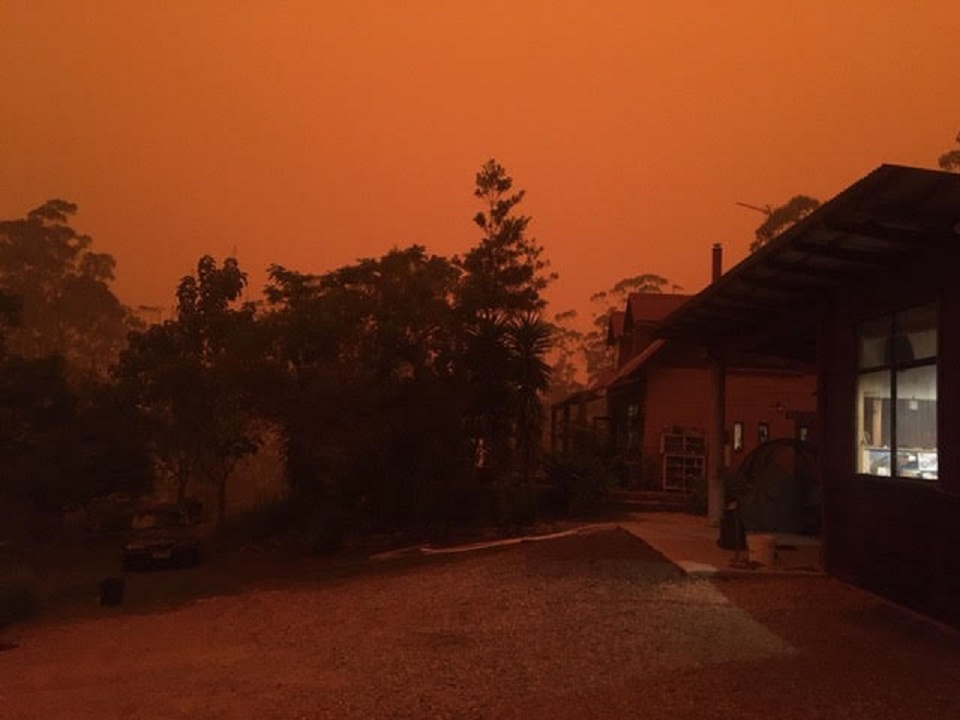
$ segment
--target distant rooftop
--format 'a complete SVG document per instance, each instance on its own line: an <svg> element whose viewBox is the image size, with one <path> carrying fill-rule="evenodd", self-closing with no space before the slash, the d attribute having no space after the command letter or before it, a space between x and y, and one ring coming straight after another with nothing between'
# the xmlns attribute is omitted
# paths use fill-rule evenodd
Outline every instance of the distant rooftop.
<svg viewBox="0 0 960 720"><path fill-rule="evenodd" d="M630 328L636 323L656 323L662 320L686 303L693 296L686 294L673 294L641 292L629 294L624 321L626 328Z"/></svg>

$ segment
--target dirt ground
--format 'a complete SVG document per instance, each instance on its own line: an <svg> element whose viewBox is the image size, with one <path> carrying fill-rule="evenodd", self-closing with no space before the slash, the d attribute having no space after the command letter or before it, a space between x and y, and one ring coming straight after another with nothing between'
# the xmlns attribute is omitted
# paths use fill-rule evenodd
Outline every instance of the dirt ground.
<svg viewBox="0 0 960 720"><path fill-rule="evenodd" d="M0 652L0 717L5 718L720 718L960 718L960 636L824 576L711 581L688 578L643 543L620 529L601 529L561 538L461 554L364 562L279 561L269 556L239 556L197 569L130 575L122 608L99 608L93 600L2 631L0 641L16 647Z"/></svg>

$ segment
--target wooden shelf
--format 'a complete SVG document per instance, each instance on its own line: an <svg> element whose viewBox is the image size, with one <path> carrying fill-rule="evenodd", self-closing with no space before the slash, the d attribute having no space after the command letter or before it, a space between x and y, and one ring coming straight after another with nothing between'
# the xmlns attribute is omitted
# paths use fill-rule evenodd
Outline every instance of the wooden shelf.
<svg viewBox="0 0 960 720"><path fill-rule="evenodd" d="M705 468L706 441L703 435L691 433L663 433L661 440L662 466L662 485L664 490L689 492L705 479Z"/></svg>

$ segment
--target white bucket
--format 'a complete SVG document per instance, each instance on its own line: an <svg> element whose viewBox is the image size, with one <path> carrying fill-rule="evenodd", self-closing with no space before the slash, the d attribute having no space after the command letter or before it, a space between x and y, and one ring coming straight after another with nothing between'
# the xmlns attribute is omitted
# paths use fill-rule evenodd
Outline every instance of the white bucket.
<svg viewBox="0 0 960 720"><path fill-rule="evenodd" d="M769 534L747 534L746 541L749 561L754 562L766 566L771 566L775 564L776 560L776 536Z"/></svg>

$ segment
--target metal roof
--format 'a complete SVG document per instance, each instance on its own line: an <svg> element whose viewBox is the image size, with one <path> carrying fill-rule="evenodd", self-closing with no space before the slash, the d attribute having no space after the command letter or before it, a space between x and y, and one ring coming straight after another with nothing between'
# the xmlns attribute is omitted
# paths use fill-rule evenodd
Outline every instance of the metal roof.
<svg viewBox="0 0 960 720"><path fill-rule="evenodd" d="M960 251L960 175L894 165L882 165L741 262L663 320L658 329L657 336L712 346L735 346L803 360L814 358L817 300L835 289L892 269L922 250L954 245Z"/></svg>

